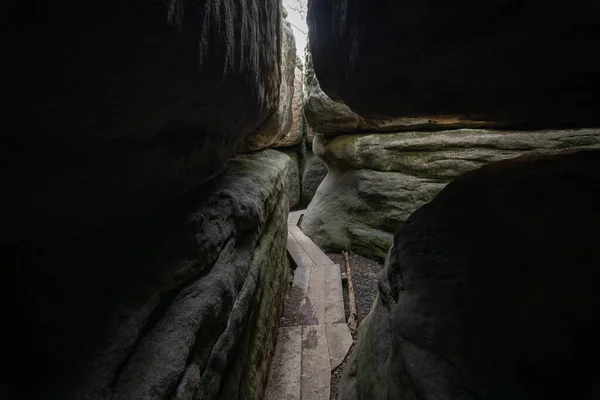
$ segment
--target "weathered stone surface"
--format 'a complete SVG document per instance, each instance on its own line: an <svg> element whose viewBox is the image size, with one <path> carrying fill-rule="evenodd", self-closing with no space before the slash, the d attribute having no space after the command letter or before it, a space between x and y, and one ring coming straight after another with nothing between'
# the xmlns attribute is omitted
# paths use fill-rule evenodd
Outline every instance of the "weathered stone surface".
<svg viewBox="0 0 600 400"><path fill-rule="evenodd" d="M9 100L0 108L2 146L0 150L0 176L3 186L0 238L14 243L35 237L54 237L94 227L108 226L131 216L147 213L158 205L180 197L222 172L232 152L244 137L261 126L279 105L281 12L278 0L216 0L166 1L66 0L52 2L9 0L2 5L2 42L7 80L3 88L4 97Z"/></svg>
<svg viewBox="0 0 600 400"><path fill-rule="evenodd" d="M433 201L417 210L397 231L379 285L380 293L370 314L362 325L353 358L346 370L340 399L524 399L596 399L600 393L598 359L600 355L600 315L596 312L600 302L597 284L600 277L597 261L600 257L597 234L600 223L600 150L554 156L521 158L494 163L459 177L440 192Z"/></svg>
<svg viewBox="0 0 600 400"><path fill-rule="evenodd" d="M292 127L293 119L293 106L295 90L296 50L294 35L291 27L288 21L283 21L283 31L284 37L282 41L281 54L281 81L279 95L279 104L278 108L257 131L249 136L246 146L251 151L274 147L289 134Z"/></svg>
<svg viewBox="0 0 600 400"><path fill-rule="evenodd" d="M302 165L302 190L301 201L304 206L308 206L315 194L317 189L327 174L328 170L324 161L315 155L309 149L303 154Z"/></svg>
<svg viewBox="0 0 600 400"><path fill-rule="evenodd" d="M303 97L303 83L304 79L303 72L301 68L301 65L297 64L295 69L294 82L294 93L292 103L292 119L290 128L287 134L279 141L273 147L287 147L296 145L302 142L304 127Z"/></svg>
<svg viewBox="0 0 600 400"><path fill-rule="evenodd" d="M433 116L426 118L409 118L405 117L399 118L364 118L355 113L345 104L332 100L321 88L313 68L311 55L309 51L306 55L306 67L305 71L306 87L306 97L304 107L308 128L309 126L307 137L310 144L313 140L315 132L323 134L334 134L370 132L395 132L405 130L425 129L429 130L436 129L440 130L452 128L485 126L482 122L443 118Z"/></svg>
<svg viewBox="0 0 600 400"><path fill-rule="evenodd" d="M107 232L81 236L65 241L31 242L4 248L4 270L13 281L12 291L2 293L11 313L5 314L5 323L11 327L3 354L11 369L1 379L8 388L17 390L15 398L47 398L49 394L60 399L180 399L193 398L214 399L262 399L284 295L288 271L286 252L288 201L287 176L292 163L286 154L272 150L232 159L226 173L183 199L140 219L131 221ZM35 360L36 384L31 386L31 360Z"/></svg>
<svg viewBox="0 0 600 400"><path fill-rule="evenodd" d="M519 123L537 127L580 126L593 126L600 122L600 117L596 111L600 106L600 78L595 71L595 54L588 49L596 47L595 39L600 33L600 9L594 0L530 0L519 2L504 0L481 2L470 0L455 2L432 0L427 2L386 0L310 0L308 13L309 41L315 70L324 91L332 98L343 102L362 117L378 119L408 117L487 122L493 124ZM547 66L543 60L554 60Z"/></svg>
<svg viewBox="0 0 600 400"><path fill-rule="evenodd" d="M301 192L300 167L300 163L299 158L297 153L293 152L285 152L292 161L288 170L288 191L289 205L290 209L296 207L300 202Z"/></svg>
<svg viewBox="0 0 600 400"><path fill-rule="evenodd" d="M429 201L453 178L488 163L527 154L545 154L559 151L600 147L600 129L530 131L499 131L463 129L459 130L436 132L407 132L391 134L347 135L331 138L320 135L314 140L313 151L325 160L329 169L329 173L319 187L303 218L301 227L313 241L327 251L337 251L348 249L372 258L383 259L391 243L393 232L415 210Z"/></svg>

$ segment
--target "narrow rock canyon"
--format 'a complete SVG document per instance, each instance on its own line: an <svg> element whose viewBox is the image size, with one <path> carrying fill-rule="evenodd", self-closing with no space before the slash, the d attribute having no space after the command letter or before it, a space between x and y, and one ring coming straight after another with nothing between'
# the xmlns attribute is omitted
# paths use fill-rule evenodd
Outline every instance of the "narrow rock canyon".
<svg viewBox="0 0 600 400"><path fill-rule="evenodd" d="M2 43L5 65L0 152L2 182L0 237L2 266L3 366L0 382L1 399L146 400L264 400L286 298L298 263L289 253L290 234L311 250L295 257L320 254L324 289L335 287L338 296L319 295L337 307L336 326L344 332L341 272L322 252L350 251L385 263L371 311L361 324L350 355L322 353L318 337L297 337L318 356L345 368L337 394L340 400L411 399L600 399L600 301L598 261L600 257L600 82L595 55L600 29L600 7L592 0L469 1L307 0L308 47L299 46L284 0L59 1L9 0L2 7ZM329 399L328 369L321 389L303 382L297 400Z"/></svg>

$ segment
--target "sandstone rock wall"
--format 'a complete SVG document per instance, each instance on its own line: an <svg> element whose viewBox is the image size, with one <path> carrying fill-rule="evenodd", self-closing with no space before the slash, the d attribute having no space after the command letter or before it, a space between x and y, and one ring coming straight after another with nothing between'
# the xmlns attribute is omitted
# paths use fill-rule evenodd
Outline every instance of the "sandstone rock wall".
<svg viewBox="0 0 600 400"><path fill-rule="evenodd" d="M289 157L273 149L250 155L238 156L231 161L227 173L180 200L137 220L104 232L62 240L28 243L4 252L4 272L12 271L14 286L3 292L3 304L10 306L5 322L11 326L3 353L10 370L5 372L2 382L16 399L56 397L63 399L260 399L265 386L288 274L286 251L288 200L287 176L292 165Z"/></svg>
<svg viewBox="0 0 600 400"><path fill-rule="evenodd" d="M344 103L363 118L437 118L441 120L484 123L497 127L515 124L541 128L554 127L596 126L600 121L597 111L600 101L596 95L600 88L600 79L595 72L595 55L588 50L596 45L595 39L600 32L600 9L594 0L529 0L518 2L507 0L480 2L474 0L411 2L391 0L310 0L308 10L309 41L315 70L322 88L333 99Z"/></svg>
<svg viewBox="0 0 600 400"><path fill-rule="evenodd" d="M461 176L444 188L432 201L415 212L397 231L379 282L379 294L368 317L363 321L355 350L346 371L339 400L396 399L562 399L566 398L595 399L600 393L597 376L599 351L600 318L595 311L600 303L600 295L596 287L600 274L596 265L600 252L595 236L600 220L600 151L586 151L551 157L525 157L494 163Z"/></svg>
<svg viewBox="0 0 600 400"><path fill-rule="evenodd" d="M6 67L5 101L0 109L3 124L0 171L3 187L0 239L11 242L67 234L109 226L133 215L141 215L166 202L179 198L201 184L222 173L232 152L246 136L257 129L278 109L281 77L280 54L282 35L280 2L275 0L118 1L108 0L42 2L9 0L2 8L2 44Z"/></svg>
<svg viewBox="0 0 600 400"><path fill-rule="evenodd" d="M373 118L363 117L357 114L342 102L334 101L322 90L314 70L311 52L307 51L305 59L306 69L306 83L305 88L306 96L304 109L308 124L308 140L311 144L315 133L340 135L338 134L350 133L395 132L407 130L424 129L430 130L435 129L439 130L464 127L478 127L487 125L482 122L448 118L435 116L423 117L399 117Z"/></svg>
<svg viewBox="0 0 600 400"><path fill-rule="evenodd" d="M290 158L291 162L288 172L287 182L288 188L289 207L291 209L295 207L300 203L301 195L301 188L300 165L300 160L299 156L297 152L284 152Z"/></svg>
<svg viewBox="0 0 600 400"><path fill-rule="evenodd" d="M306 207L310 204L319 186L326 176L328 171L328 169L324 161L313 153L309 148L303 155L302 176L302 188L301 201L303 206Z"/></svg>
<svg viewBox="0 0 600 400"><path fill-rule="evenodd" d="M391 243L394 232L411 214L434 197L448 182L466 172L492 162L528 154L548 154L563 151L600 147L600 129L529 131L499 131L462 129L453 131L347 135L332 137L320 135L315 138L313 148L315 154L325 160L329 173L318 189L304 216L301 227L318 245L329 251L351 250L371 257L383 260Z"/></svg>
<svg viewBox="0 0 600 400"><path fill-rule="evenodd" d="M295 41L292 29L289 22L284 20L283 23L283 38L281 46L281 78L278 108L258 129L258 130L250 135L246 144L248 150L252 151L277 146L279 142L285 139L290 133L293 121L293 106L295 98L296 51Z"/></svg>
<svg viewBox="0 0 600 400"><path fill-rule="evenodd" d="M3 93L0 163L3 186L0 239L3 286L0 300L7 336L1 347L5 365L0 378L0 398L14 399L251 399L262 398L289 269L285 250L289 193L300 186L298 167L285 154L272 150L235 156L264 127L262 139L268 148L287 135L290 126L296 56L293 37L282 16L281 2L273 0L114 1L61 1L52 3L10 0L2 6L2 45L8 78Z"/></svg>
<svg viewBox="0 0 600 400"><path fill-rule="evenodd" d="M294 74L294 93L292 102L291 119L291 125L287 134L273 146L278 147L287 147L300 145L303 139L304 133L304 112L303 108L304 102L304 73L301 65L297 59L297 62Z"/></svg>

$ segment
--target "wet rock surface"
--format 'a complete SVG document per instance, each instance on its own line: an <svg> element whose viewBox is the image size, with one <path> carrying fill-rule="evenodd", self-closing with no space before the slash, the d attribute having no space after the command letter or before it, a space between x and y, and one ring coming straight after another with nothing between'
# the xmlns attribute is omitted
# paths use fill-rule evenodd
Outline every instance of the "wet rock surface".
<svg viewBox="0 0 600 400"><path fill-rule="evenodd" d="M379 294L370 313L363 322L356 348L346 370L340 399L386 399L390 398L451 399L528 399L597 398L600 319L595 311L600 304L600 296L595 286L600 278L596 263L600 255L596 237L600 213L600 151L584 151L554 156L525 157L494 163L463 175L444 188L432 201L415 212L396 232L379 285Z"/></svg>

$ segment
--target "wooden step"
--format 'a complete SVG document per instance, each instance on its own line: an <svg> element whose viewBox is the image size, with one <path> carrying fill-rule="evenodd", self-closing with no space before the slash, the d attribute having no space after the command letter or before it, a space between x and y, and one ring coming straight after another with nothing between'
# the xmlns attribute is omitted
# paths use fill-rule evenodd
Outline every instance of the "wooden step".
<svg viewBox="0 0 600 400"><path fill-rule="evenodd" d="M339 366L346 356L353 342L350 332L345 320L343 293L340 266L336 264L307 236L297 226L305 210L290 212L288 219L288 232L287 251L295 266L294 277L289 295L286 302L286 315L292 316L290 323L297 325L283 327L278 330L278 341L272 362L266 394L266 400L328 400L330 396L331 371Z"/></svg>
<svg viewBox="0 0 600 400"><path fill-rule="evenodd" d="M329 400L330 394L331 368L325 325L315 325L313 326L304 326L302 332L302 360L301 389L301 400Z"/></svg>
<svg viewBox="0 0 600 400"><path fill-rule="evenodd" d="M300 391L301 375L302 351L302 326L279 327L276 348L271 364L266 392L266 400L301 400L301 395Z"/></svg>

